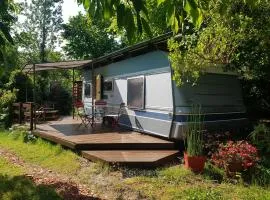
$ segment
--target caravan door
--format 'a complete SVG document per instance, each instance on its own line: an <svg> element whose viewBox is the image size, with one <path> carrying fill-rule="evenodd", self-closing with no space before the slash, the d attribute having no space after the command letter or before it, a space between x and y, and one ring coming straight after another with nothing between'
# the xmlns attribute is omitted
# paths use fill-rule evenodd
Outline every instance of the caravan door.
<svg viewBox="0 0 270 200"><path fill-rule="evenodd" d="M169 138L170 134L171 127L173 119L173 105L171 75L169 71L165 73L147 74L147 75L129 78L127 80L127 101L129 120L133 129L143 132L149 133Z"/></svg>

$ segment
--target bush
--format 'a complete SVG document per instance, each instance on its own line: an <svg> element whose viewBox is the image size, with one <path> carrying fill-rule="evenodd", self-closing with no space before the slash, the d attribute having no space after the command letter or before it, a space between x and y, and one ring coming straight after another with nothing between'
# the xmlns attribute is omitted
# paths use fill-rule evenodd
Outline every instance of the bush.
<svg viewBox="0 0 270 200"><path fill-rule="evenodd" d="M269 186L270 184L270 169L265 167L266 166L261 165L257 165L251 170L250 170L243 174L243 179L247 182L249 182L256 185L265 186Z"/></svg>
<svg viewBox="0 0 270 200"><path fill-rule="evenodd" d="M259 160L258 153L257 149L246 141L236 141L238 142L229 141L226 145L221 144L220 146L217 153L213 154L211 159L214 164L221 168L223 168L230 171L230 166L234 164L239 164L242 170L238 169L241 171L246 170L255 166Z"/></svg>
<svg viewBox="0 0 270 200"><path fill-rule="evenodd" d="M12 103L14 103L16 99L16 92L15 90L11 91L12 90L6 90L0 89L0 127L2 127L6 128L10 126L12 121L11 116L11 107Z"/></svg>
<svg viewBox="0 0 270 200"><path fill-rule="evenodd" d="M270 128L268 127L264 124L260 124L255 127L253 132L249 135L249 137L254 145L256 145L256 146L260 152L261 153L266 154L270 154Z"/></svg>

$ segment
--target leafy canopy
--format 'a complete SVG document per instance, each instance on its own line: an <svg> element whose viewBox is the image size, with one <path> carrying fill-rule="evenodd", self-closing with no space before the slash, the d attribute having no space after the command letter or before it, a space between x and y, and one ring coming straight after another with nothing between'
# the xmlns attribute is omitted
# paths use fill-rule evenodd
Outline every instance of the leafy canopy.
<svg viewBox="0 0 270 200"><path fill-rule="evenodd" d="M117 25L120 29L124 29L127 34L128 40L133 40L137 34L141 35L143 31L147 33L151 38L152 33L149 21L149 11L147 7L147 0L85 0L76 0L80 3L83 4L85 9L90 15L100 19L109 20L116 16L117 21ZM184 20L188 20L193 23L196 27L200 27L203 20L203 14L202 9L205 5L197 0L157 0L159 6L164 6L166 11L166 17L167 25L170 26L174 33L178 32Z"/></svg>
<svg viewBox="0 0 270 200"><path fill-rule="evenodd" d="M15 22L16 18L15 19L14 13L16 13L17 9L16 4L11 0L1 0L0 3L0 62L3 62L5 51L5 46L9 43L13 44L14 43L10 33L11 25Z"/></svg>
<svg viewBox="0 0 270 200"><path fill-rule="evenodd" d="M62 35L67 42L63 48L69 57L77 59L86 59L95 58L111 52L119 48L120 44L116 42L115 35L111 32L108 31L109 24L97 19L93 21L89 16L85 16L80 13L79 15L70 18L68 23L63 25L64 31Z"/></svg>

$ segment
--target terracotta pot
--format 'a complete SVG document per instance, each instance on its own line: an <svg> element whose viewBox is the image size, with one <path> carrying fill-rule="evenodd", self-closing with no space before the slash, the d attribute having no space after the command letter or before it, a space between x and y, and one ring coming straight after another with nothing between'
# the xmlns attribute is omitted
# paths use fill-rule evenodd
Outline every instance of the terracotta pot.
<svg viewBox="0 0 270 200"><path fill-rule="evenodd" d="M242 164L239 162L232 162L234 163L230 163L227 167L227 169L231 172L241 172L243 169Z"/></svg>
<svg viewBox="0 0 270 200"><path fill-rule="evenodd" d="M184 161L185 165L183 165L187 168L192 170L193 172L200 173L204 170L205 163L207 159L205 156L188 156L188 155L185 151L184 154Z"/></svg>

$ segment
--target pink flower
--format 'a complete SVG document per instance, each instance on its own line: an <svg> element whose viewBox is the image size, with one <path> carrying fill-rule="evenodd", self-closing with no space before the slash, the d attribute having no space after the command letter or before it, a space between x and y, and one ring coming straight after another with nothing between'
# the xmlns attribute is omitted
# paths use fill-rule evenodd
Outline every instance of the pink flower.
<svg viewBox="0 0 270 200"><path fill-rule="evenodd" d="M240 141L234 142L232 141L228 141L226 145L220 144L218 152L212 155L212 162L218 166L224 168L230 164L234 162L241 163L244 169L247 169L252 167L259 161L258 152L256 148L248 143L247 141Z"/></svg>

